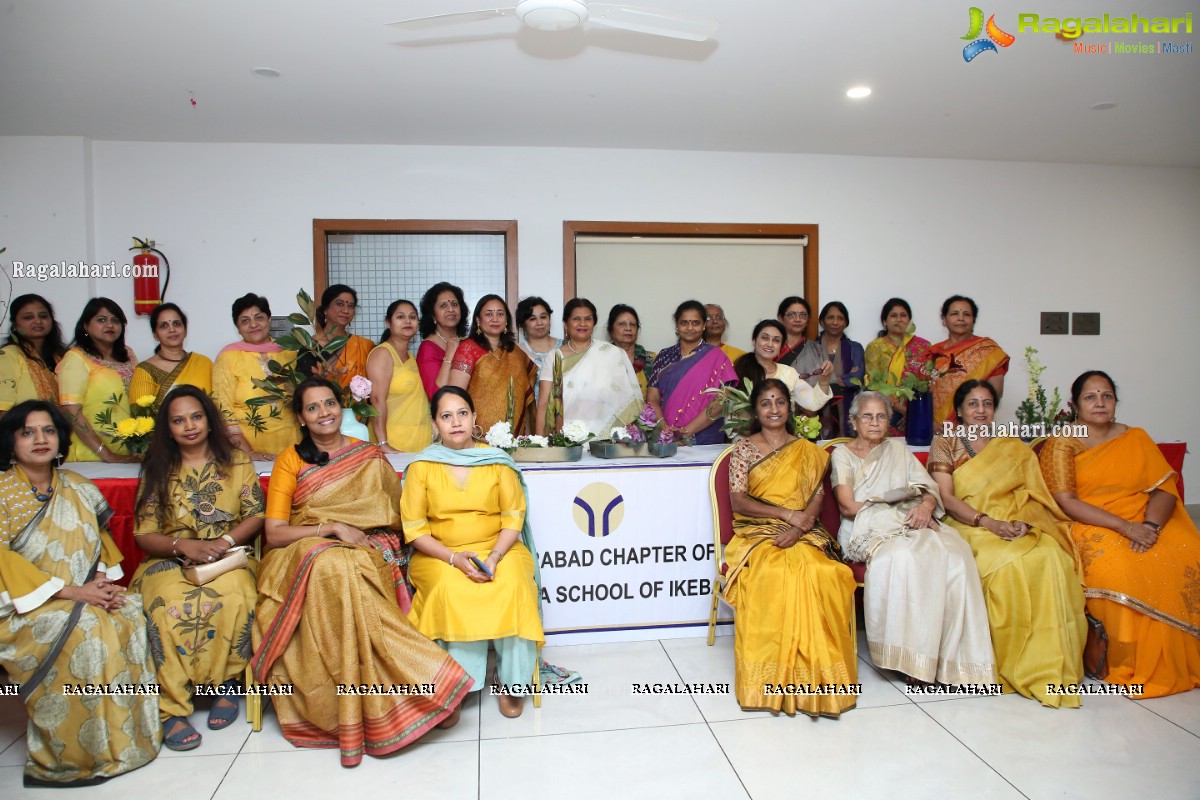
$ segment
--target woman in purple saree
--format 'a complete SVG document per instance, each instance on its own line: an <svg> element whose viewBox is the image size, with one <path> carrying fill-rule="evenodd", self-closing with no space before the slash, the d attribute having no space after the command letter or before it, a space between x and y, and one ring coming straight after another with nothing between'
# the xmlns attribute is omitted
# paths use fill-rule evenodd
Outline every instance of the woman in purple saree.
<svg viewBox="0 0 1200 800"><path fill-rule="evenodd" d="M687 300L679 306L674 315L679 343L661 350L654 362L648 384L647 401L654 409L658 417L665 420L667 429L676 433L678 437L695 444L721 443L725 439L720 415L721 402L711 394L704 394L706 389L717 388L738 380L732 365L722 350L703 341L706 308L696 300Z"/></svg>

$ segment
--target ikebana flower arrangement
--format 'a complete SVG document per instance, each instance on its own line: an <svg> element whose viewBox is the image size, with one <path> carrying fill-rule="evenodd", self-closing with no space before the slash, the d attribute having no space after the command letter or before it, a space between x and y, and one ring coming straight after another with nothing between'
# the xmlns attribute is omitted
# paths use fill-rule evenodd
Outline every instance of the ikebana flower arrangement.
<svg viewBox="0 0 1200 800"><path fill-rule="evenodd" d="M507 421L496 422L485 434L485 441L491 446L510 451L521 448L577 447L594 438L594 434L590 432L582 421L573 420L566 423L562 430L548 436L534 435L513 435L511 423Z"/></svg>
<svg viewBox="0 0 1200 800"><path fill-rule="evenodd" d="M645 442L665 444L675 441L675 433L665 427L665 420L657 419L656 414L652 406L648 402L643 408L638 418L626 426L613 428L610 433L609 440L620 443L631 444L640 444Z"/></svg>
<svg viewBox="0 0 1200 800"><path fill-rule="evenodd" d="M1061 396L1057 386L1048 399L1039 379L1046 368L1037 357L1038 350L1031 346L1026 346L1024 357L1029 377L1029 388L1027 397L1021 402L1015 412L1018 422L1024 426L1041 426L1047 435L1055 424L1069 421L1069 413L1061 407Z"/></svg>
<svg viewBox="0 0 1200 800"><path fill-rule="evenodd" d="M154 395L144 395L135 399L131 406L131 416L121 420L114 424L112 420L112 406L119 404L121 397L114 393L104 404L111 407L94 416L95 426L109 436L115 444L121 446L131 454L141 455L147 451L155 429L155 419L157 412Z"/></svg>

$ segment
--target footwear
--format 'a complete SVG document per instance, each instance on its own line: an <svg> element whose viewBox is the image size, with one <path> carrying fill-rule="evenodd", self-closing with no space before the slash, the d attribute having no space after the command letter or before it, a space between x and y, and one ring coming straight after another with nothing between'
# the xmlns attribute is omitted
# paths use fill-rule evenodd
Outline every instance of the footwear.
<svg viewBox="0 0 1200 800"><path fill-rule="evenodd" d="M239 712L239 705L237 691L240 686L239 680L234 678L226 681L220 685L222 692L215 698L209 713L207 724L210 730L220 730L228 727L237 719Z"/></svg>
<svg viewBox="0 0 1200 800"><path fill-rule="evenodd" d="M172 716L162 721L163 744L169 749L175 751L187 751L198 747L202 741L202 737L194 728L186 717ZM172 733L168 732L180 722L183 727L177 729Z"/></svg>
<svg viewBox="0 0 1200 800"><path fill-rule="evenodd" d="M498 698L499 709L502 715L509 718L515 718L522 715L524 704L524 697L508 695L500 695Z"/></svg>
<svg viewBox="0 0 1200 800"><path fill-rule="evenodd" d="M442 720L436 727L443 729L453 728L459 721L461 714L461 704L449 715Z"/></svg>

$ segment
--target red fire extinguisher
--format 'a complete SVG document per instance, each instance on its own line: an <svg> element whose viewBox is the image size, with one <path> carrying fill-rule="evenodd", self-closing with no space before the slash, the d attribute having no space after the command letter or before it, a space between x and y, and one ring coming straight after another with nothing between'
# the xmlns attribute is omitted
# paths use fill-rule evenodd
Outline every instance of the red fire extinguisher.
<svg viewBox="0 0 1200 800"><path fill-rule="evenodd" d="M128 249L141 251L133 258L134 276L134 309L136 315L148 315L164 301L170 278L169 262L163 252L155 248L155 240L133 238L134 246ZM166 278L160 294L158 277L160 264L159 255L166 272Z"/></svg>

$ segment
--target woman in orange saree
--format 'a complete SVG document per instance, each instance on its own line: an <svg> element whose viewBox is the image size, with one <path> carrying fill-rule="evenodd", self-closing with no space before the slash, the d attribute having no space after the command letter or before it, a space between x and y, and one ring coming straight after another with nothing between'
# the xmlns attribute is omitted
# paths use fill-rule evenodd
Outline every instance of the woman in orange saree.
<svg viewBox="0 0 1200 800"><path fill-rule="evenodd" d="M509 312L502 298L492 293L480 299L475 308L470 333L455 350L452 360L449 384L468 390L475 404L477 423L485 434L497 422L511 421L513 436L533 432L534 388L537 378L534 364L521 348L517 346ZM508 418L511 386L512 419Z"/></svg>
<svg viewBox="0 0 1200 800"><path fill-rule="evenodd" d="M932 360L932 378L930 386L934 408L934 433L941 433L944 421L957 422L953 399L957 388L968 379L986 380L994 386L999 396L1003 397L1003 382L1009 366L1009 357L993 339L974 335L974 328L978 313L978 305L970 298L954 295L942 304L941 317L949 335L947 339L930 347L929 356Z"/></svg>
<svg viewBox="0 0 1200 800"><path fill-rule="evenodd" d="M1142 697L1156 697L1187 691L1200 685L1200 534L1180 500L1175 474L1145 430L1115 422L1116 390L1110 376L1096 370L1079 376L1072 386L1071 394L1078 421L1087 428L1087 436L1050 438L1040 455L1042 469L1055 500L1074 521L1071 533L1082 560L1088 613L1103 623L1109 639L1106 682L1143 685Z"/></svg>
<svg viewBox="0 0 1200 800"><path fill-rule="evenodd" d="M855 582L850 568L843 563L837 541L817 523L823 498L821 483L830 457L824 450L792 434L791 400L786 387L774 378L758 382L752 391L753 433L736 444L730 458L730 487L735 537L726 547L725 556L730 568L723 598L738 611L735 623L735 654L736 696L742 708L835 717L856 705L857 660L852 627Z"/></svg>

